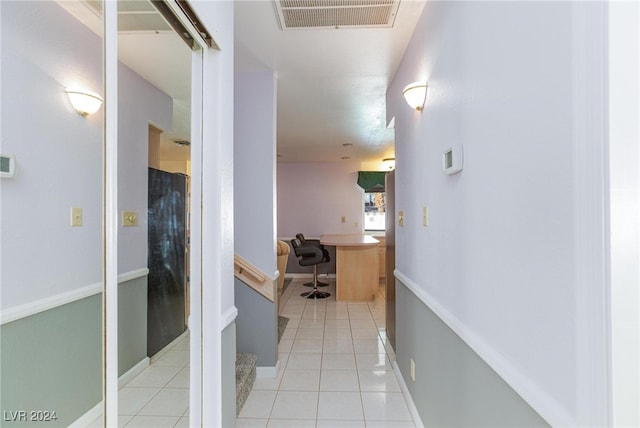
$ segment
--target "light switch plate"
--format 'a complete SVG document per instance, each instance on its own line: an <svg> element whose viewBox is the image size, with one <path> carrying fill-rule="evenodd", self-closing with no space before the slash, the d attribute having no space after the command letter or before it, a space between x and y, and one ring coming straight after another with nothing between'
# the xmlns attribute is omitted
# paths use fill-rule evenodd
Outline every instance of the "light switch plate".
<svg viewBox="0 0 640 428"><path fill-rule="evenodd" d="M426 227L429 225L428 218L428 206L424 205L426 206L423 206L423 226Z"/></svg>
<svg viewBox="0 0 640 428"><path fill-rule="evenodd" d="M83 220L82 208L78 207L72 207L71 210L71 226L74 227L78 227L82 226Z"/></svg>
<svg viewBox="0 0 640 428"><path fill-rule="evenodd" d="M398 225L400 226L404 226L405 224L405 215L404 210L400 210L398 213Z"/></svg>
<svg viewBox="0 0 640 428"><path fill-rule="evenodd" d="M125 227L137 226L138 222L138 216L136 211L123 211L122 214L122 225Z"/></svg>

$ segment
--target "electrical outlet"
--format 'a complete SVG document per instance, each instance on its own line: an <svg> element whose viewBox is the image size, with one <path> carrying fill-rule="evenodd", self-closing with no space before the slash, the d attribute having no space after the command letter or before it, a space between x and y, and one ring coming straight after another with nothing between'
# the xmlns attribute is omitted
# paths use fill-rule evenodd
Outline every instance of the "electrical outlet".
<svg viewBox="0 0 640 428"><path fill-rule="evenodd" d="M410 360L410 373L412 381L416 382L415 381L415 363L412 357Z"/></svg>
<svg viewBox="0 0 640 428"><path fill-rule="evenodd" d="M77 227L82 226L83 220L82 208L78 207L72 207L71 210L71 226L73 227Z"/></svg>
<svg viewBox="0 0 640 428"><path fill-rule="evenodd" d="M423 226L426 227L429 225L428 218L428 206L424 205L426 206L423 206Z"/></svg>

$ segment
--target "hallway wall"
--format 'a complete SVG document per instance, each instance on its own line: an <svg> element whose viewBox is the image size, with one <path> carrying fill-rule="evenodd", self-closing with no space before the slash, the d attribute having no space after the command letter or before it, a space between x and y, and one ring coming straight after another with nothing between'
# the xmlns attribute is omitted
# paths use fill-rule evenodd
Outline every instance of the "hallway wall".
<svg viewBox="0 0 640 428"><path fill-rule="evenodd" d="M81 299L4 324L0 328L0 340L2 381L0 387L0 413L26 409L56 410L57 426L67 426L101 402L102 396L102 292ZM146 324L147 283L146 276L127 280L123 278L119 284L118 373L120 377L138 364L146 365ZM2 427L41 426L42 421L32 421L31 425L23 421L11 421L3 420Z"/></svg>
<svg viewBox="0 0 640 428"><path fill-rule="evenodd" d="M261 270L267 277L266 281L276 288L276 205L275 161L276 143L276 99L277 79L272 71L237 72L234 77L234 226L234 244L235 252ZM239 279L234 278L234 301L238 311L235 325L237 352L258 354L258 367L275 367L277 362L277 304L264 297Z"/></svg>
<svg viewBox="0 0 640 428"><path fill-rule="evenodd" d="M276 205L275 161L276 141L276 98L277 81L273 71L237 73L234 77L234 212L234 243L236 253L253 264L273 279L276 269Z"/></svg>
<svg viewBox="0 0 640 428"><path fill-rule="evenodd" d="M97 294L80 300L12 322L0 326L0 346L2 350L0 394L2 398L0 411L3 415L20 410L56 411L55 426L68 426L102 400L102 340L101 335L102 321L101 314L102 294ZM35 421L3 420L2 427L42 426L43 422Z"/></svg>
<svg viewBox="0 0 640 428"><path fill-rule="evenodd" d="M102 117L100 112L84 119L75 112L66 98L65 87L79 81L96 92L102 93L102 40L56 4L9 2L3 5L2 52L3 105L2 112L2 152L15 155L19 171L15 178L2 180L2 268L1 273L3 310L101 282L102 254ZM148 121L169 130L172 125L172 100L121 63L120 68L119 163L120 177L119 202L123 209L139 212L139 226L120 229L119 274L146 267L147 146ZM68 225L71 206L83 208L83 227L72 228ZM48 32L47 42L43 44L34 28Z"/></svg>
<svg viewBox="0 0 640 428"><path fill-rule="evenodd" d="M363 233L363 191L356 183L359 164L347 162L341 163L292 163L278 162L277 167L278 207L277 236L282 239L295 237L296 233L304 233L306 238L319 238L322 234L343 233ZM342 216L346 216L345 223L340 222Z"/></svg>
<svg viewBox="0 0 640 428"><path fill-rule="evenodd" d="M102 111L85 118L77 114L68 101L64 89L75 83L102 94L102 40L54 2L0 2L1 13L2 87L2 154L14 154L18 165L16 177L1 181L0 285L2 318L1 335L2 411L25 409L58 410L58 423L67 426L102 399L102 183L103 157ZM146 282L147 133L148 121L170 128L172 120L172 99L120 63L119 137L120 173L119 203L123 209L139 211L139 227L120 228L119 375L146 359ZM70 207L83 208L83 226L70 227Z"/></svg>
<svg viewBox="0 0 640 428"><path fill-rule="evenodd" d="M605 362L582 350L586 336L595 349L605 349L600 318L593 316L595 330L583 323L581 304L604 288L603 282L585 284L580 278L581 260L593 266L598 260L584 259L576 225L586 225L579 203L584 196L601 212L605 203L595 188L578 181L577 155L585 141L574 146L575 130L588 125L575 115L575 48L589 45L586 40L575 38L580 6L561 2L428 2L387 95L388 119L395 115L396 143L396 210L405 210L406 226L396 228L396 269L408 291L397 307L397 314L409 313L411 307L433 312L505 381L513 397L519 395L551 425L572 426L584 423L601 424L606 404L599 400L591 407L580 390L596 390ZM440 350L432 346L418 351L414 343L432 340L431 330L403 327L399 317L397 363L425 422L438 413L438 425L455 424L458 408L481 412L479 396L460 396L457 408L442 409L427 393L431 379L420 376L413 382L410 376L410 358L416 362L416 372L423 372L428 361L436 361ZM426 105L422 112L412 111L401 96L404 85L426 78L429 83ZM441 360L442 370L449 373L448 384L471 382L469 389L482 388L482 380L470 376L463 361ZM461 144L465 168L457 175L442 173L442 151ZM429 226L422 226L423 206L429 207ZM529 411L522 411L522 422L536 425ZM593 140L592 153L601 153L603 141ZM482 414L465 416L483 421ZM502 403L509 407L515 402L510 399ZM588 233L601 237L595 228ZM592 161L604 163L596 154Z"/></svg>
<svg viewBox="0 0 640 428"><path fill-rule="evenodd" d="M123 227L119 221L118 248L118 269L120 273L147 267L148 235L148 139L148 126L150 122L156 127L167 131L173 128L173 99L158 89L122 63L119 63L119 95L118 136L119 140L118 151L118 197L119 211L136 211L138 215L138 227Z"/></svg>
<svg viewBox="0 0 640 428"><path fill-rule="evenodd" d="M240 280L235 277L235 300L238 313L235 324L236 332L236 351L240 353L254 353L258 356L257 366L260 370L267 369L275 373L278 360L278 323L277 304L272 303L262 295L251 288Z"/></svg>
<svg viewBox="0 0 640 428"><path fill-rule="evenodd" d="M405 382L411 384L411 391L416 405L421 409L429 408L421 413L422 421L425 427L485 427L498 428L533 427L540 428L549 426L504 380L435 313L415 296L410 288L401 281L396 279L396 303L401 310L396 315L398 338L396 346L401 353L399 359L408 356L416 361L415 382L411 382L410 373L404 372Z"/></svg>
<svg viewBox="0 0 640 428"><path fill-rule="evenodd" d="M74 84L102 93L101 39L74 19L56 3L40 2L2 2L1 48L2 108L2 153L15 155L17 165L16 177L1 181L0 205L2 209L0 244L2 250L0 262L1 304L2 311L101 282L102 254L102 114L97 114L84 118L77 114L66 97L65 88ZM70 227L70 210L71 206L83 208L83 227ZM40 37L43 33L47 34L46 42Z"/></svg>

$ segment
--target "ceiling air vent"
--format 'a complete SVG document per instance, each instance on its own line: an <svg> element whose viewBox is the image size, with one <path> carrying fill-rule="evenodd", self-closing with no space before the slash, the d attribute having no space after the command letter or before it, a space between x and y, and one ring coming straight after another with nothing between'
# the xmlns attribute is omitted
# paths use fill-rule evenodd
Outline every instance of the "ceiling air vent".
<svg viewBox="0 0 640 428"><path fill-rule="evenodd" d="M400 0L274 0L281 27L284 30L333 28L387 28L393 26Z"/></svg>

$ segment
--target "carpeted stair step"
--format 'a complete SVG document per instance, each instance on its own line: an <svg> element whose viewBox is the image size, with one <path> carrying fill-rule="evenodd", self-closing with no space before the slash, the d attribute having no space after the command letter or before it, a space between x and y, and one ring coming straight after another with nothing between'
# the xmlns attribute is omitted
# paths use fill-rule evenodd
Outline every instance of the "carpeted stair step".
<svg viewBox="0 0 640 428"><path fill-rule="evenodd" d="M236 364L236 387L237 407L236 405L237 414L239 414L248 396L252 389L256 376L257 355L250 353L237 353Z"/></svg>

